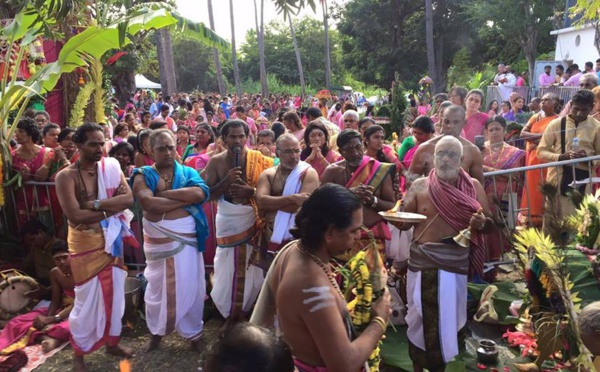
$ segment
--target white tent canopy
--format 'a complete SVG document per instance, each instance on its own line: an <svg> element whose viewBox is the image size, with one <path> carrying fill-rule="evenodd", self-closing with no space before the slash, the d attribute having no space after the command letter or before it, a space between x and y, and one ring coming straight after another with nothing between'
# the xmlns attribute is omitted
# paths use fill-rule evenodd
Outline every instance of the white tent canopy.
<svg viewBox="0 0 600 372"><path fill-rule="evenodd" d="M156 83L151 81L144 76L140 74L135 76L135 78L136 88L151 89L161 89L161 84Z"/></svg>

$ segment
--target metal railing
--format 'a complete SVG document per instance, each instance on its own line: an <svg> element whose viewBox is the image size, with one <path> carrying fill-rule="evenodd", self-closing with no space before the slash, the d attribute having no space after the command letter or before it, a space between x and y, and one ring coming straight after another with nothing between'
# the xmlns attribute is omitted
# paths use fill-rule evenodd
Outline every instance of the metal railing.
<svg viewBox="0 0 600 372"><path fill-rule="evenodd" d="M564 104L570 101L573 95L582 88L571 86L550 86L546 87L540 87L536 89L531 87L515 87L511 88L511 92L516 92L526 100L526 104L534 97L541 97L547 93L553 93L557 94ZM487 111L487 108L492 101L496 100L499 104L504 100L508 100L508 97L503 97L499 88L499 86L487 86L485 109L481 111Z"/></svg>
<svg viewBox="0 0 600 372"><path fill-rule="evenodd" d="M507 182L511 187L514 183L516 187L510 189L510 193L516 193L516 200L509 204L507 212L507 219L505 222L506 227L509 232L514 232L515 228L520 225L519 220L525 217L528 222L533 221L531 210L531 202L533 193L541 193L541 190L530 190L528 187L528 177L540 177L540 185L544 185L545 179L544 170L548 170L551 168L561 168L565 166L570 166L573 178L575 181L575 165L586 168L589 172L589 176L582 185L586 185L585 194L593 191L595 172L594 162L600 161L600 155L589 157L541 164L488 172L484 173L484 179L487 181L491 179L494 195L499 195L498 184ZM560 184L556 185L558 192L560 189ZM577 185L582 186L581 180ZM523 198L526 198L523 204Z"/></svg>

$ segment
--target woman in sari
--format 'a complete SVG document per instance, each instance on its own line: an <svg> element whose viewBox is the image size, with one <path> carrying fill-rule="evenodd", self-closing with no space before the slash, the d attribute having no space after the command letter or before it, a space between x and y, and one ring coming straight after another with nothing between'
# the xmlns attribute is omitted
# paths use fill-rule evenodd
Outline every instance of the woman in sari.
<svg viewBox="0 0 600 372"><path fill-rule="evenodd" d="M15 132L15 140L20 146L12 151L12 171L21 173L23 183L29 181L46 181L49 176L54 160L55 155L53 149L42 147L36 144L41 141L41 133L35 121L31 118L23 117L17 124L17 128ZM38 186L23 186L14 192L18 217L19 226L23 225L29 220L36 217L48 227L52 227L48 195L44 187Z"/></svg>
<svg viewBox="0 0 600 372"><path fill-rule="evenodd" d="M327 128L319 121L316 120L309 123L304 133L304 143L308 145L301 151L301 160L302 160L310 164L317 172L320 177L329 164L342 160L341 155L335 151L329 148L329 136Z"/></svg>
<svg viewBox="0 0 600 372"><path fill-rule="evenodd" d="M385 137L385 131L380 125L368 125L363 135L363 139L365 150L365 155L366 155L380 162L395 164L395 170L392 174L393 188L397 199L400 195L400 177L403 173L403 167L396 154L390 146L384 143ZM362 120L370 119L368 117Z"/></svg>
<svg viewBox="0 0 600 372"><path fill-rule="evenodd" d="M508 242L504 234L504 230L506 229L507 213L514 213L508 210L508 205L503 205L504 197L507 193L509 198L518 191L518 177L498 176L494 177L486 177L484 187L491 208L496 222L500 228L498 233L490 234L488 240L488 260L499 260L502 256L503 251L508 248L507 244ZM486 121L485 126L489 140L485 142L484 150L483 167L484 172L490 172L515 168L523 166L525 151L504 143L504 137L506 133L506 120L500 116L495 116Z"/></svg>
<svg viewBox="0 0 600 372"><path fill-rule="evenodd" d="M150 155L150 134L152 133L152 129L145 129L138 132L137 139L137 153L134 160L135 167L139 168L146 165L151 167L154 163L154 159Z"/></svg>
<svg viewBox="0 0 600 372"><path fill-rule="evenodd" d="M182 157L183 164L193 168L198 169L196 163L199 159L200 156L206 154L209 148L209 145L213 143L215 138L213 130L207 123L201 123L196 126L196 130L195 143L188 145ZM204 161L202 158L200 161Z"/></svg>
<svg viewBox="0 0 600 372"><path fill-rule="evenodd" d="M551 121L557 118L560 111L560 107L559 97L553 93L547 93L542 97L541 104L541 111L537 114L531 117L528 123L521 131L520 137L526 141L526 166L542 164L544 162L537 158L537 147L542 136L546 128ZM525 175L526 186L523 191L520 209L529 211L529 213L519 213L519 222L524 225L531 227L541 227L544 210L544 199L540 189L541 185L546 181L547 168L542 169L527 171Z"/></svg>

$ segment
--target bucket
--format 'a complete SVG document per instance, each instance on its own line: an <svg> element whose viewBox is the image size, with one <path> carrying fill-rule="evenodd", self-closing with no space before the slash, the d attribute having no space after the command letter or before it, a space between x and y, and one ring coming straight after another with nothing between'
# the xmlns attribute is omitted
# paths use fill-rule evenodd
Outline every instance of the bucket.
<svg viewBox="0 0 600 372"><path fill-rule="evenodd" d="M135 318L136 312L139 306L141 289L142 284L141 280L135 277L127 277L125 283L125 313L124 315L126 319L131 320Z"/></svg>

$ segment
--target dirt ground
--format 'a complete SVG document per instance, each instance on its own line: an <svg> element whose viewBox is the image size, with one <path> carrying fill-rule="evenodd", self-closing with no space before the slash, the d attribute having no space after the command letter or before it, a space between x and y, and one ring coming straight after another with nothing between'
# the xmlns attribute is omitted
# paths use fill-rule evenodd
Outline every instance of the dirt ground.
<svg viewBox="0 0 600 372"><path fill-rule="evenodd" d="M190 343L174 333L164 338L159 348L151 352L144 352L144 346L151 337L144 320L139 317L133 322L129 322L131 327L123 327L121 344L135 349L136 355L131 361L131 371L202 371L204 353L198 353L190 349ZM86 357L86 363L90 371L118 371L120 359L105 353L103 348ZM73 351L71 347L67 346L34 371L47 372L70 371L73 355ZM206 321L203 337L204 344L208 344L215 339L219 328L223 323L222 319L213 318Z"/></svg>

